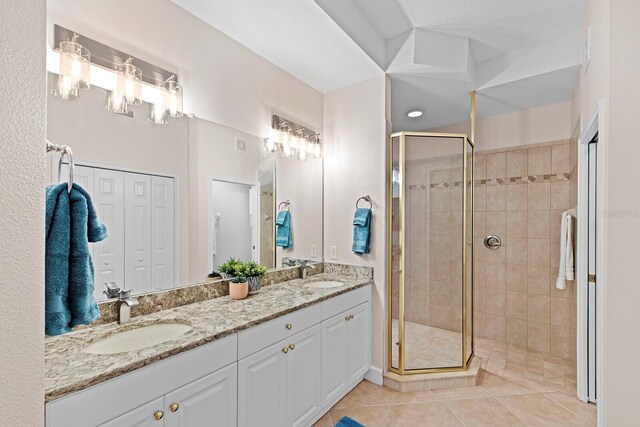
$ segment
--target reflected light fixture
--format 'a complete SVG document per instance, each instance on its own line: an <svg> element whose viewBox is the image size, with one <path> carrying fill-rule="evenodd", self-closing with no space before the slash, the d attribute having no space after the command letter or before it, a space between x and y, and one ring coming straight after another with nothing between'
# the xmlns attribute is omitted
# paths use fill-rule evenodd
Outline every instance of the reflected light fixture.
<svg viewBox="0 0 640 427"><path fill-rule="evenodd" d="M153 123L161 125L168 123L168 116L164 107L162 103L150 103L149 106L149 120Z"/></svg>
<svg viewBox="0 0 640 427"><path fill-rule="evenodd" d="M424 113L424 111L423 110L415 109L416 110L411 110L406 113L406 115L410 118L417 118L423 115Z"/></svg>
<svg viewBox="0 0 640 427"><path fill-rule="evenodd" d="M270 129L269 136L264 139L263 147L265 152L272 152L279 153L282 157L289 158L289 157L304 161L312 157L317 158L322 157L322 151L320 141L320 134L310 130L302 126L282 118L276 115L272 116L272 128Z"/></svg>
<svg viewBox="0 0 640 427"><path fill-rule="evenodd" d="M140 69L133 65L133 58L129 57L125 62L117 66L116 87L116 91L123 96L128 104L135 105L140 105L142 102L141 96L142 88L142 74Z"/></svg>
<svg viewBox="0 0 640 427"><path fill-rule="evenodd" d="M163 89L165 90L163 98L163 104L168 114L172 117L183 117L183 100L182 87L177 83L177 79L175 75L171 75L162 85Z"/></svg>
<svg viewBox="0 0 640 427"><path fill-rule="evenodd" d="M52 92L53 95L62 99L76 99L79 95L79 90L90 89L90 52L77 42L79 35L74 33L73 37L68 41L61 41L57 51L60 56L60 69L57 83Z"/></svg>

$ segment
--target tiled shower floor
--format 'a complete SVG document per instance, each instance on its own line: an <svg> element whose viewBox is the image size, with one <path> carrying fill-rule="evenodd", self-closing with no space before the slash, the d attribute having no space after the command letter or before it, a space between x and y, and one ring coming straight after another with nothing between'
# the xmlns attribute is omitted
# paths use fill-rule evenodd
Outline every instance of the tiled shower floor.
<svg viewBox="0 0 640 427"><path fill-rule="evenodd" d="M411 322L405 322L405 365L406 369L420 369L438 367L445 367L460 366L462 363L462 334L455 332ZM392 319L393 342L398 343L398 328L397 319ZM392 358L392 366L398 367L398 348L397 344L393 347Z"/></svg>

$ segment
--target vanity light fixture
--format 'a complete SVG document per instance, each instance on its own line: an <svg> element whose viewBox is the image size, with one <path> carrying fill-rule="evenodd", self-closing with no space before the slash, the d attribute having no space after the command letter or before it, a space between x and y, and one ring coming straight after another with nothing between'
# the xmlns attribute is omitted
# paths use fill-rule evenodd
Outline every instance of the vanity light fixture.
<svg viewBox="0 0 640 427"><path fill-rule="evenodd" d="M164 107L163 103L149 103L149 119L152 123L156 124L163 125L168 123L168 116Z"/></svg>
<svg viewBox="0 0 640 427"><path fill-rule="evenodd" d="M282 118L276 115L272 116L272 127L267 138L264 138L264 142L263 147L266 152L276 152L285 157L294 157L299 160L304 161L312 157L317 158L322 157L322 150L320 140L320 134L310 130L307 128Z"/></svg>
<svg viewBox="0 0 640 427"><path fill-rule="evenodd" d="M406 113L406 115L410 118L417 118L423 115L425 111L417 109L415 110L411 110Z"/></svg>
<svg viewBox="0 0 640 427"><path fill-rule="evenodd" d="M132 117L134 115L128 109L128 103L126 97L123 93L116 91L106 91L106 102L105 106L107 110L108 110L115 114L128 116Z"/></svg>
<svg viewBox="0 0 640 427"><path fill-rule="evenodd" d="M141 70L132 63L133 58L129 57L125 62L117 66L116 90L119 94L123 95L127 103L133 105L140 105L142 102L141 96L142 88L142 75Z"/></svg>
<svg viewBox="0 0 640 427"><path fill-rule="evenodd" d="M165 91L163 98L163 104L168 114L172 117L183 117L183 100L182 87L177 83L177 79L175 75L171 75L162 85L162 87Z"/></svg>
<svg viewBox="0 0 640 427"><path fill-rule="evenodd" d="M59 53L60 60L59 65L60 65L57 83L52 92L53 95L62 99L76 99L79 95L79 90L90 89L90 54L89 50L78 43L78 34L74 33L70 40L60 42L59 48L55 50Z"/></svg>

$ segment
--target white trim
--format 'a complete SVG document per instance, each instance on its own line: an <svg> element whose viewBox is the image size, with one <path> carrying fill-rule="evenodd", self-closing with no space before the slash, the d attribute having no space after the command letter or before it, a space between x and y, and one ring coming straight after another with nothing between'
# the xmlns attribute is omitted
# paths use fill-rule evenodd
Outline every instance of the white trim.
<svg viewBox="0 0 640 427"><path fill-rule="evenodd" d="M604 148L605 140L604 117L604 100L600 99L594 110L585 122L578 141L578 232L577 263L577 383L578 396L582 401L587 401L588 388L586 372L587 344L586 332L588 317L586 310L588 295L588 285L586 281L588 260L588 225L587 221L588 207L588 171L586 167L588 160L588 145L597 132L598 140L596 151L597 159L597 168L596 185L597 189L596 204L596 240L597 244L596 269L597 273L596 298L596 373L597 417L598 425L604 424L603 365L604 350L603 341L603 313L605 277L602 245L604 241Z"/></svg>
<svg viewBox="0 0 640 427"><path fill-rule="evenodd" d="M364 378L369 381L378 385L382 386L383 384L383 372L381 368L372 365L368 371L365 374Z"/></svg>

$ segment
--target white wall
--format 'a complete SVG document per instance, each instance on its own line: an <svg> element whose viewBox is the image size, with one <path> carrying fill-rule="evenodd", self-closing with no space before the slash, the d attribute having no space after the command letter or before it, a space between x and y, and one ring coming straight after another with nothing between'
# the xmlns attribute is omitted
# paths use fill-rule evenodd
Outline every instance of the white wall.
<svg viewBox="0 0 640 427"><path fill-rule="evenodd" d="M387 79L381 76L325 95L324 117L325 164L324 255L326 260L374 267L374 278L376 286L373 293L372 364L384 370L385 298L386 280L385 261L386 257L385 232L386 203L385 198L386 140L386 101ZM373 203L371 254L357 256L351 250L353 228L352 224L356 199L367 194L371 196ZM338 260L330 259L331 246L337 246Z"/></svg>
<svg viewBox="0 0 640 427"><path fill-rule="evenodd" d="M0 290L0 310L2 322L0 329L0 365L3 371L0 377L0 426L42 426L44 410L44 233L45 109L45 2L36 0L8 0L3 2L0 17L0 43L3 53L0 59L0 74L3 80L0 91L4 100L0 115L0 178L3 183L0 189Z"/></svg>
<svg viewBox="0 0 640 427"><path fill-rule="evenodd" d="M537 143L569 139L572 133L572 101L559 103L478 119L476 123L476 151L505 148ZM462 133L470 134L470 121L428 130L435 132Z"/></svg>
<svg viewBox="0 0 640 427"><path fill-rule="evenodd" d="M251 134L266 137L270 128L272 113L276 113L314 129L322 128L323 95L168 0L56 0L48 2L48 18L47 29L51 44L53 25L57 24L177 73L184 88L185 111L211 121L229 126Z"/></svg>

